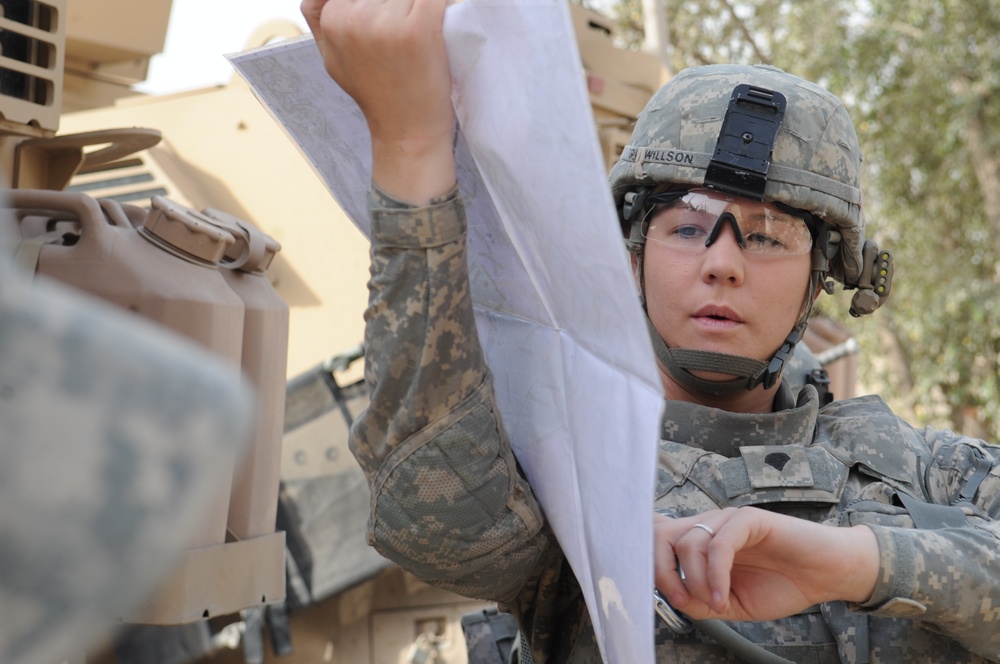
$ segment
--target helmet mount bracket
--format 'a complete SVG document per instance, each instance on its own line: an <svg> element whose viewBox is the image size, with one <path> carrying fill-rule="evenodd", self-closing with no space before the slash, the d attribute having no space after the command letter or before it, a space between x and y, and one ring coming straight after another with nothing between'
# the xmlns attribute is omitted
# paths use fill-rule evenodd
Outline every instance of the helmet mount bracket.
<svg viewBox="0 0 1000 664"><path fill-rule="evenodd" d="M785 112L786 98L779 92L747 84L741 84L734 87L711 160L706 171L704 181L705 186L756 200L763 200L774 144Z"/></svg>

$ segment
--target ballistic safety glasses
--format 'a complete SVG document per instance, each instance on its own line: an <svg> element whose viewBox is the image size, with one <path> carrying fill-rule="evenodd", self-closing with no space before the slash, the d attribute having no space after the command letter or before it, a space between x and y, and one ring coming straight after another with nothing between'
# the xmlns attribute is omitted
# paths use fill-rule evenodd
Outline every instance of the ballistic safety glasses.
<svg viewBox="0 0 1000 664"><path fill-rule="evenodd" d="M779 257L806 254L812 249L813 235L807 223L809 213L775 203L766 203L707 189L693 189L688 191L666 192L651 195L645 201L647 208L643 236L648 240L686 251L702 251L716 242L725 222L730 224L740 247L754 255Z"/></svg>

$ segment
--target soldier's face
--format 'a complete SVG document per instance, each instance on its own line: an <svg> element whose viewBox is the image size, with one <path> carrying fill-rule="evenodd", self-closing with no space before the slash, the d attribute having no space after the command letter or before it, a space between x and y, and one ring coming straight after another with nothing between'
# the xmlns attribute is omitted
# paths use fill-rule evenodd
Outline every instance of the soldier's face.
<svg viewBox="0 0 1000 664"><path fill-rule="evenodd" d="M797 320L808 288L811 260L809 253L780 257L756 255L740 248L730 224L723 224L717 241L700 252L678 251L663 243L647 242L644 251L644 275L647 310L653 323L669 347L706 350L766 360L780 347ZM732 377L701 372L700 377L716 380Z"/></svg>

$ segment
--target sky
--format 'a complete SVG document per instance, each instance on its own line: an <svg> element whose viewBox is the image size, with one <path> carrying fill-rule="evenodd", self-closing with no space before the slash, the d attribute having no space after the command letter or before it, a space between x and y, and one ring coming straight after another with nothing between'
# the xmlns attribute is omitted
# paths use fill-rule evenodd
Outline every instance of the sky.
<svg viewBox="0 0 1000 664"><path fill-rule="evenodd" d="M229 81L234 71L223 55L244 50L250 37L258 27L273 19L290 20L303 31L308 30L299 10L300 0L174 0L163 53L152 57L146 82L135 86L139 90L152 94L164 94L215 85Z"/></svg>

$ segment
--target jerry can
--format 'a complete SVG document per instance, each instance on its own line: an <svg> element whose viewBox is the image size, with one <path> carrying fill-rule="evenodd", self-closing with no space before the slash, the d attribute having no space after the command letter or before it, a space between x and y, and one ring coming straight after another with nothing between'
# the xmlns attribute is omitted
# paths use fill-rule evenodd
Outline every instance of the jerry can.
<svg viewBox="0 0 1000 664"><path fill-rule="evenodd" d="M23 238L15 259L22 268L47 276L80 289L154 321L190 339L226 359L233 366L234 380L240 380L244 317L243 300L230 288L218 266L228 248L236 242L230 233L191 214L188 209L161 198L154 199L150 210L132 207L128 211L110 198L99 202L86 194L45 190L15 189L6 194ZM225 543L231 480L229 473L220 480L216 500L205 506L204 525L186 545L191 549Z"/></svg>
<svg viewBox="0 0 1000 664"><path fill-rule="evenodd" d="M221 266L221 272L229 285L242 299L245 312L242 349L242 365L245 375L257 390L259 407L256 437L248 453L236 467L228 517L228 529L240 540L275 532L279 490L281 449L284 426L289 315L288 306L264 273L281 247L273 238L235 217L209 207L201 212L205 217L232 234L236 242L227 248Z"/></svg>

